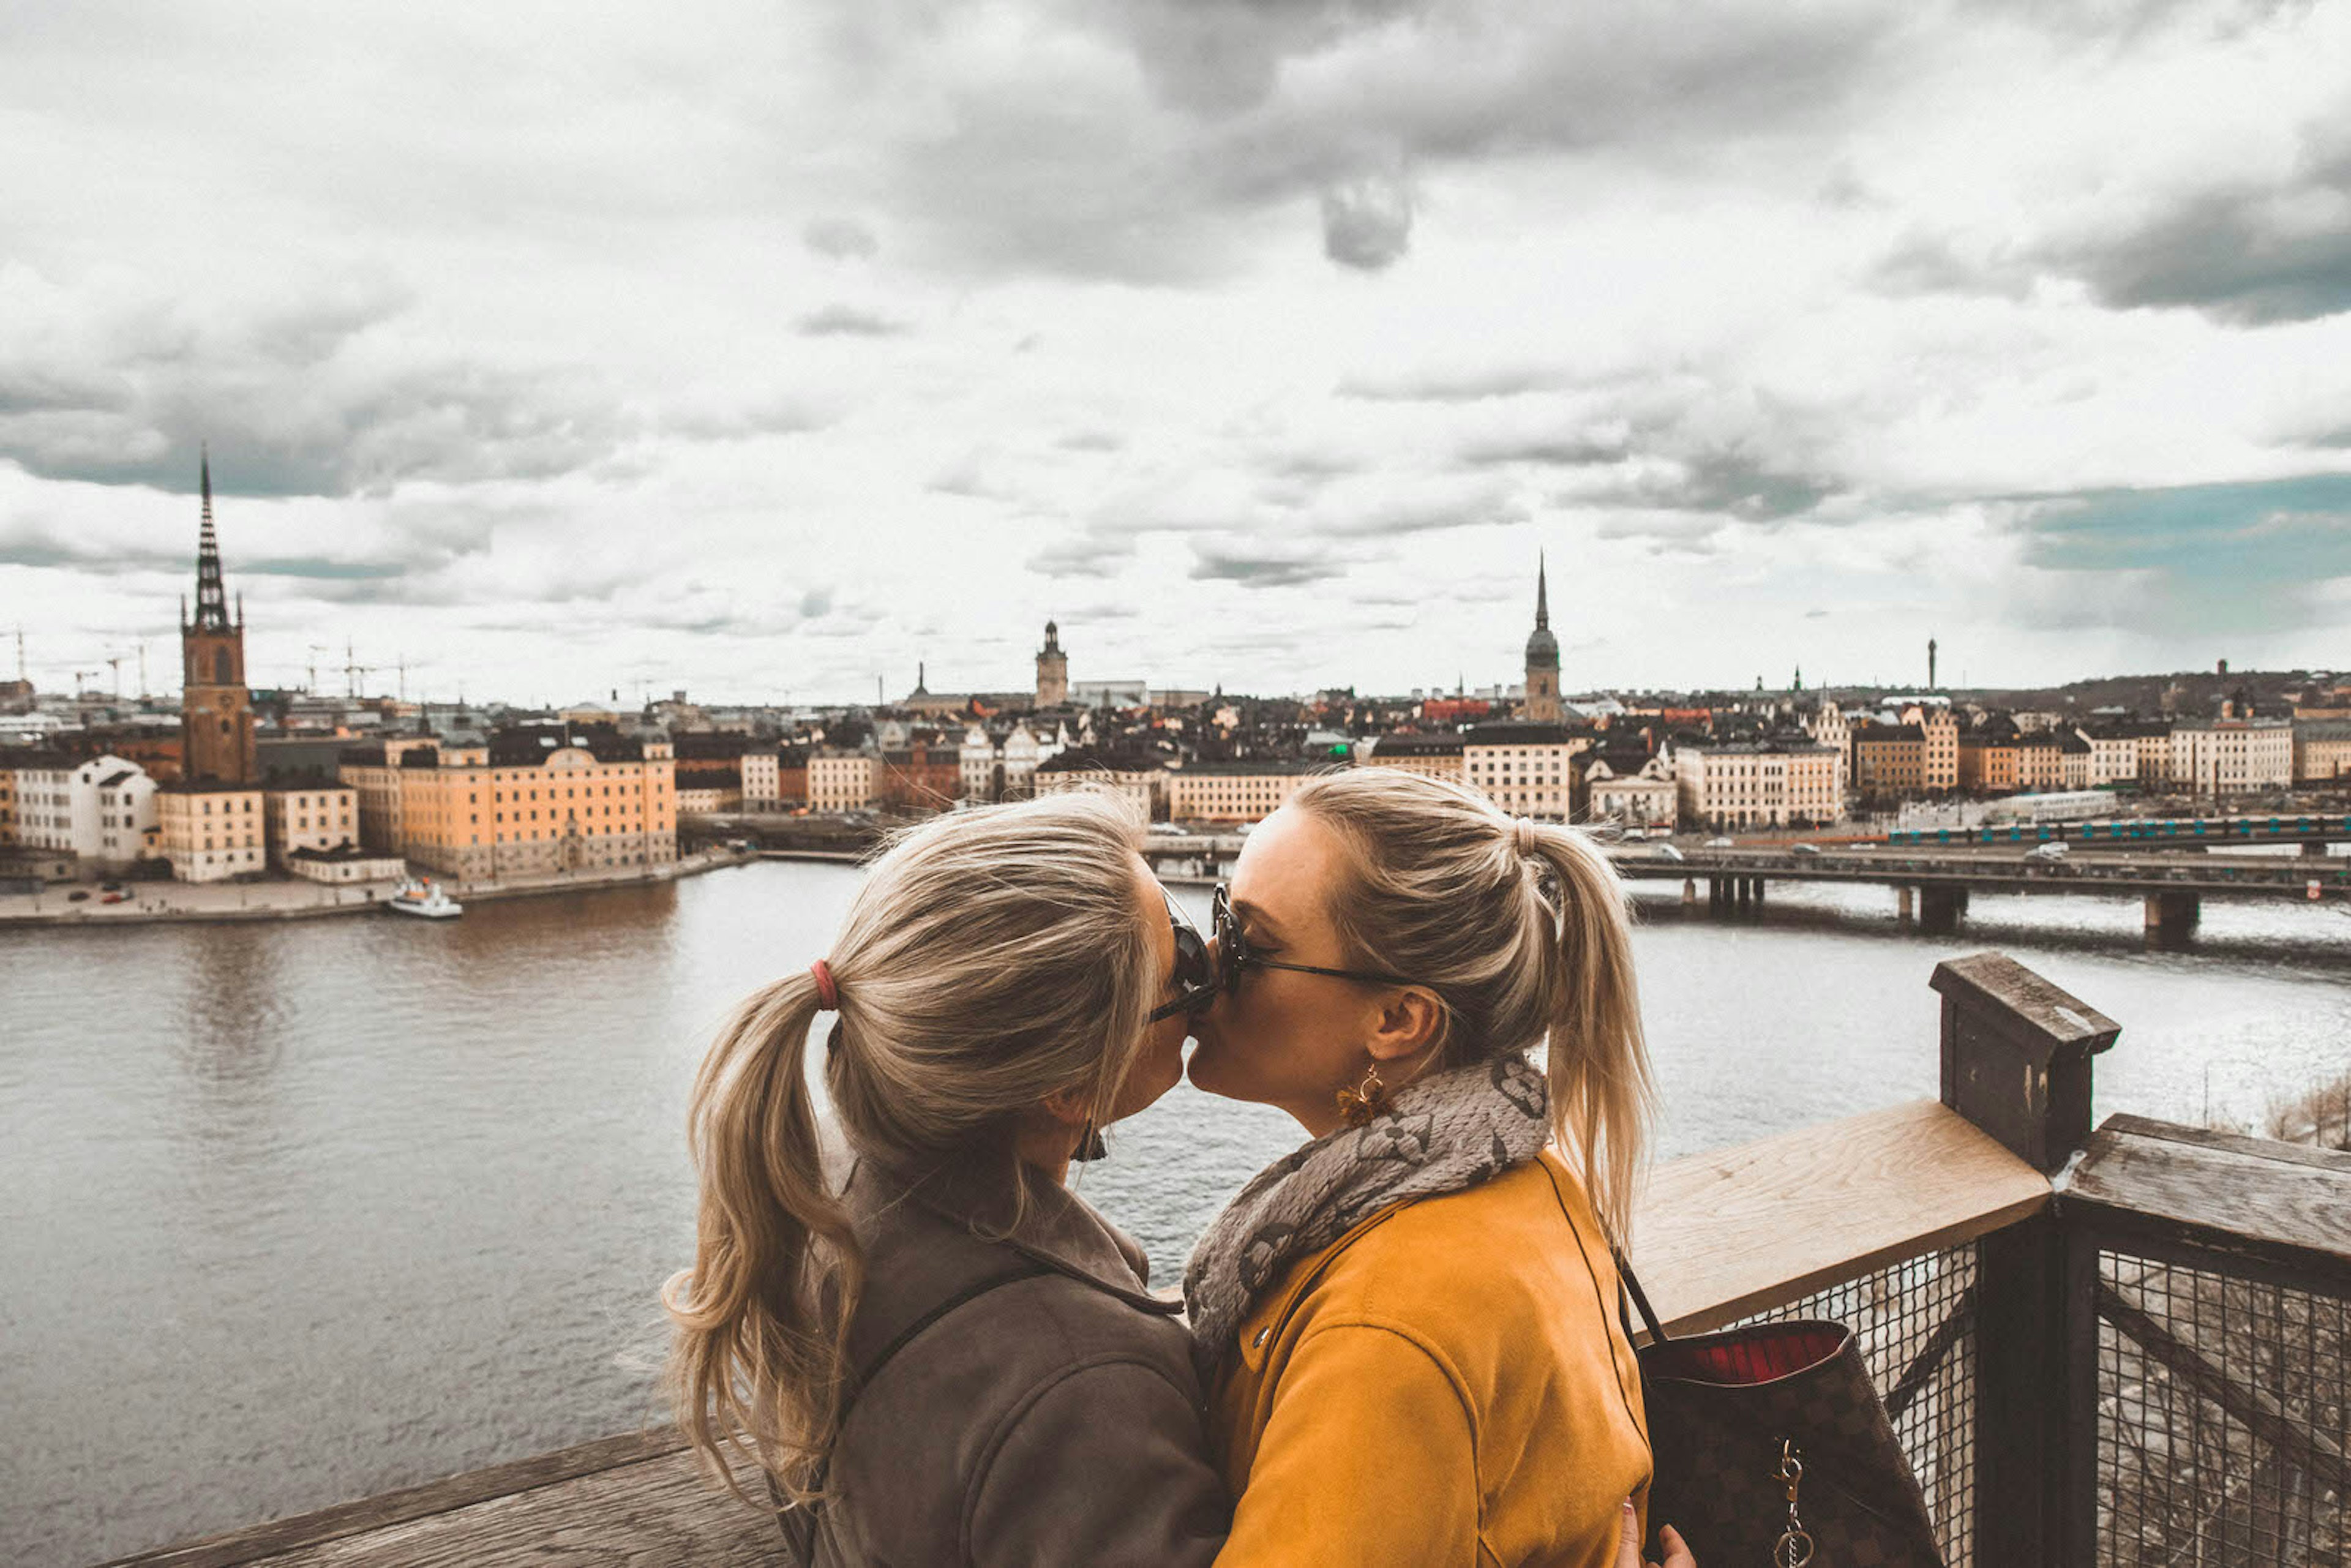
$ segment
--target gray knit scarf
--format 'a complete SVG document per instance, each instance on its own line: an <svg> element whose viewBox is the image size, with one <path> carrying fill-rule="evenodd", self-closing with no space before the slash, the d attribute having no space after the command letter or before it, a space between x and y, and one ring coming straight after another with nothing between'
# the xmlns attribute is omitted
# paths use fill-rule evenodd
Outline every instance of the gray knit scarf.
<svg viewBox="0 0 2351 1568"><path fill-rule="evenodd" d="M1536 1156L1550 1136L1547 1082L1541 1071L1516 1055L1426 1075L1395 1094L1388 1110L1362 1127L1342 1128L1309 1143L1251 1178L1206 1232L1187 1263L1183 1291L1199 1360L1211 1366L1232 1347L1240 1325L1259 1296L1293 1260L1319 1251L1377 1211L1410 1200L1467 1189Z"/></svg>

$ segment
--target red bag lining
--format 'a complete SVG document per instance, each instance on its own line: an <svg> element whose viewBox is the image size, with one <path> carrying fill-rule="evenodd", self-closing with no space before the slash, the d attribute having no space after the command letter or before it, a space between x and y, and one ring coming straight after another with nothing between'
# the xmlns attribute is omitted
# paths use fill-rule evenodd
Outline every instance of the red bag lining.
<svg viewBox="0 0 2351 1568"><path fill-rule="evenodd" d="M1733 1386L1761 1385L1805 1371L1835 1356L1847 1337L1844 1330L1826 1326L1795 1325L1721 1336L1671 1341L1651 1352L1650 1369L1656 1375Z"/></svg>

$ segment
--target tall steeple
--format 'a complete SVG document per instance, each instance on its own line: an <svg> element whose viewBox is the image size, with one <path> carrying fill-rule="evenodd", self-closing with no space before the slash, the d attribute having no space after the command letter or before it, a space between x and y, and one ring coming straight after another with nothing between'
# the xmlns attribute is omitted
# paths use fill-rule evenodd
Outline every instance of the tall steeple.
<svg viewBox="0 0 2351 1568"><path fill-rule="evenodd" d="M214 515L207 446L201 459L202 509L197 571L197 595L194 618L188 630L227 632L230 624Z"/></svg>
<svg viewBox="0 0 2351 1568"><path fill-rule="evenodd" d="M1531 721L1547 724L1560 724L1564 716L1560 694L1560 656L1557 640L1549 624L1547 589L1547 559L1539 553L1538 595L1535 627L1526 644L1523 717Z"/></svg>
<svg viewBox="0 0 2351 1568"><path fill-rule="evenodd" d="M207 450L200 470L203 502L197 569L197 595L192 620L183 609L183 778L190 784L252 785L258 780L252 707L246 677L241 598L235 621L230 616L213 511Z"/></svg>

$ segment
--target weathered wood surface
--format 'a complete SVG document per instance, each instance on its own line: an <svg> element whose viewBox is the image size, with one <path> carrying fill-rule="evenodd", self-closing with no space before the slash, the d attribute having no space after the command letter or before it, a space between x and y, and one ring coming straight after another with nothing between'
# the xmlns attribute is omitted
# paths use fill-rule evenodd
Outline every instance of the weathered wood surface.
<svg viewBox="0 0 2351 1568"><path fill-rule="evenodd" d="M121 1561L109 1568L473 1568L707 1564L721 1568L774 1563L778 1541L771 1516L747 1507L716 1488L694 1464L674 1428L615 1437Z"/></svg>
<svg viewBox="0 0 2351 1568"><path fill-rule="evenodd" d="M2131 1222L2168 1237L2213 1245L2225 1252L2261 1256L2351 1280L2351 1155L2180 1127L2127 1115L2109 1118L2089 1140L2083 1160L2064 1185L2064 1207L2113 1221Z"/></svg>
<svg viewBox="0 0 2351 1568"><path fill-rule="evenodd" d="M1963 1118L1937 1102L1922 1101L1684 1159L1656 1170L1636 1219L1633 1263L1667 1329L1698 1333L1775 1307L1911 1256L1970 1240L2045 1209L2052 1191L2047 1179Z"/></svg>
<svg viewBox="0 0 2351 1568"><path fill-rule="evenodd" d="M2047 1180L1960 1117L1935 1102L1920 1102L1677 1162L1655 1172L1637 1225L1635 1262L1655 1305L1669 1326L1691 1333L1782 1303L1921 1251L1960 1243L2042 1210L2050 1199ZM692 1464L674 1430L622 1437L120 1562L110 1568L506 1568L509 1565L746 1564L773 1562L773 1521L716 1489Z"/></svg>

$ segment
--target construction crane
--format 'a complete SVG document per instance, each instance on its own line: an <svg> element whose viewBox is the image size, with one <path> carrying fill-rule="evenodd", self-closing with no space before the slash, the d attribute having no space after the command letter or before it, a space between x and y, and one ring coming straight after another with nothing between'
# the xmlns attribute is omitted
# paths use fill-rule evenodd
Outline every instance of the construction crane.
<svg viewBox="0 0 2351 1568"><path fill-rule="evenodd" d="M366 676L374 673L376 667L357 664L352 645L347 639L346 653L347 663L344 670L347 679L347 697L355 702L359 695L359 683Z"/></svg>
<svg viewBox="0 0 2351 1568"><path fill-rule="evenodd" d="M121 699L120 668L125 660L125 656L118 653L106 655L103 660L111 673L112 695L115 702L120 703Z"/></svg>
<svg viewBox="0 0 2351 1568"><path fill-rule="evenodd" d="M99 672L94 670L76 670L72 672L76 685L76 696L78 703L86 695L85 687L88 681L95 678Z"/></svg>
<svg viewBox="0 0 2351 1568"><path fill-rule="evenodd" d="M308 647L308 660L307 666L308 682L305 690L313 695L317 695L318 667L318 655L322 653L328 653L331 651L328 645L311 644Z"/></svg>

